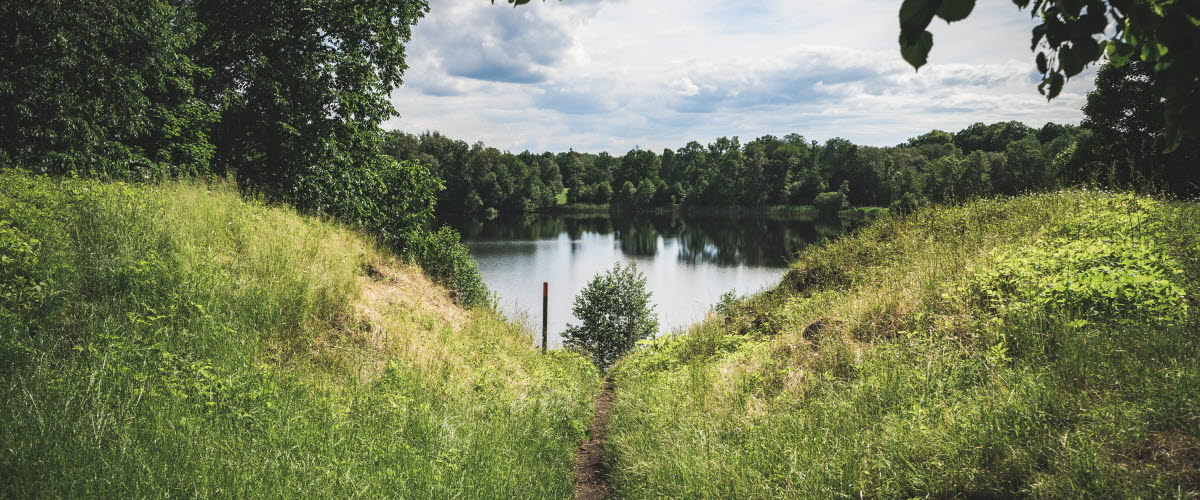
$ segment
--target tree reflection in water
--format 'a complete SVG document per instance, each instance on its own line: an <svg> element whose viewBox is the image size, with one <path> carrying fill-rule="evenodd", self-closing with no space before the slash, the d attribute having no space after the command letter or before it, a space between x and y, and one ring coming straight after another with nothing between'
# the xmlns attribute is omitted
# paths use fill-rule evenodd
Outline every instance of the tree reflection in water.
<svg viewBox="0 0 1200 500"><path fill-rule="evenodd" d="M725 266L785 267L793 255L805 246L839 234L851 228L855 223L832 218L756 213L683 213L586 214L528 214L517 216L502 216L492 220L480 221L450 217L444 221L458 229L468 241L532 242L565 238L576 243L588 235L613 235L614 242L625 255L636 257L656 257L659 252L674 249L680 263L689 265L706 264ZM531 245L520 246L532 250ZM510 247L506 251L518 250Z"/></svg>

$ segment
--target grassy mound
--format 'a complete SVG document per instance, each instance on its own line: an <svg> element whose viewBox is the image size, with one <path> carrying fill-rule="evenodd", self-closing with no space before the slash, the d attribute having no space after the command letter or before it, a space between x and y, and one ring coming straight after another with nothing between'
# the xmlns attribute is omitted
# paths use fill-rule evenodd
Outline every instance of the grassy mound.
<svg viewBox="0 0 1200 500"><path fill-rule="evenodd" d="M616 394L609 435L618 487L628 497L824 498L845 497L1174 497L1200 494L1200 293L1200 206L1093 192L1069 191L1056 194L971 202L961 206L924 209L910 216L885 218L850 237L805 250L777 289L745 300L683 334L654 340L613 368Z"/></svg>
<svg viewBox="0 0 1200 500"><path fill-rule="evenodd" d="M343 227L243 199L228 186L178 183L150 187L37 177L0 171L0 422L0 491L19 497L267 496L278 497L569 497L574 447L582 438L597 385L595 369L579 356L537 354L525 333L485 309L462 310L416 270Z"/></svg>

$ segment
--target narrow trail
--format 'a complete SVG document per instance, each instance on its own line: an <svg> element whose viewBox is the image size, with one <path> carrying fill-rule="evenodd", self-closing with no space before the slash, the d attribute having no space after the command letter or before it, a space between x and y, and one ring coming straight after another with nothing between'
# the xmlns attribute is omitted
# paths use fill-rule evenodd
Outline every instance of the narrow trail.
<svg viewBox="0 0 1200 500"><path fill-rule="evenodd" d="M606 428L613 397L611 382L606 379L603 388L596 401L594 417L589 427L589 438L577 450L575 465L574 491L576 499L585 500L607 499L612 493L609 472L604 462L604 451L606 440Z"/></svg>

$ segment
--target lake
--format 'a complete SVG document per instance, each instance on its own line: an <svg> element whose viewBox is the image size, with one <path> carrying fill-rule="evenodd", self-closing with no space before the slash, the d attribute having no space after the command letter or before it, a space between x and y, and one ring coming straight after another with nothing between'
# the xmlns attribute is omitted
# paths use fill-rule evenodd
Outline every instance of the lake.
<svg viewBox="0 0 1200 500"><path fill-rule="evenodd" d="M619 262L633 262L646 277L662 332L682 329L704 318L725 291L746 295L777 285L786 271L790 256L807 245L845 232L850 224L834 219L797 215L708 213L624 214L591 213L587 214L534 214L488 220L450 219L444 221L461 231L465 244L478 263L486 284L497 297L501 310L510 318L524 323L537 333L535 341L540 344L542 282L549 282L549 343L552 348L561 346L561 334L569 323L579 323L570 313L575 296L593 276Z"/></svg>

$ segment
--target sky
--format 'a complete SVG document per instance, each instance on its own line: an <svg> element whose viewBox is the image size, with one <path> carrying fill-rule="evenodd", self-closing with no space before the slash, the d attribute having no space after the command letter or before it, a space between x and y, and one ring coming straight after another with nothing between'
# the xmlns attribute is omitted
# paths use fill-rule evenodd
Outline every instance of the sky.
<svg viewBox="0 0 1200 500"><path fill-rule="evenodd" d="M862 145L891 146L936 128L953 132L974 123L1016 120L1037 127L1049 121L1077 124L1095 73L1094 67L1068 82L1060 96L1049 103L1035 89L1039 80L1029 48L1032 19L1008 1L981 1L968 19L950 25L936 18L929 27L935 38L928 64L915 72L900 56L897 41L899 0L758 0L753 2L704 0L537 0L516 9L502 0L430 0L430 11L418 24L408 45L405 81L390 96L400 115L383 126L409 132L438 131L450 137L513 151L608 151L617 155L632 149L676 149L693 140L706 144L721 136L739 136L744 142L764 135L800 134L814 141L842 137Z"/></svg>

